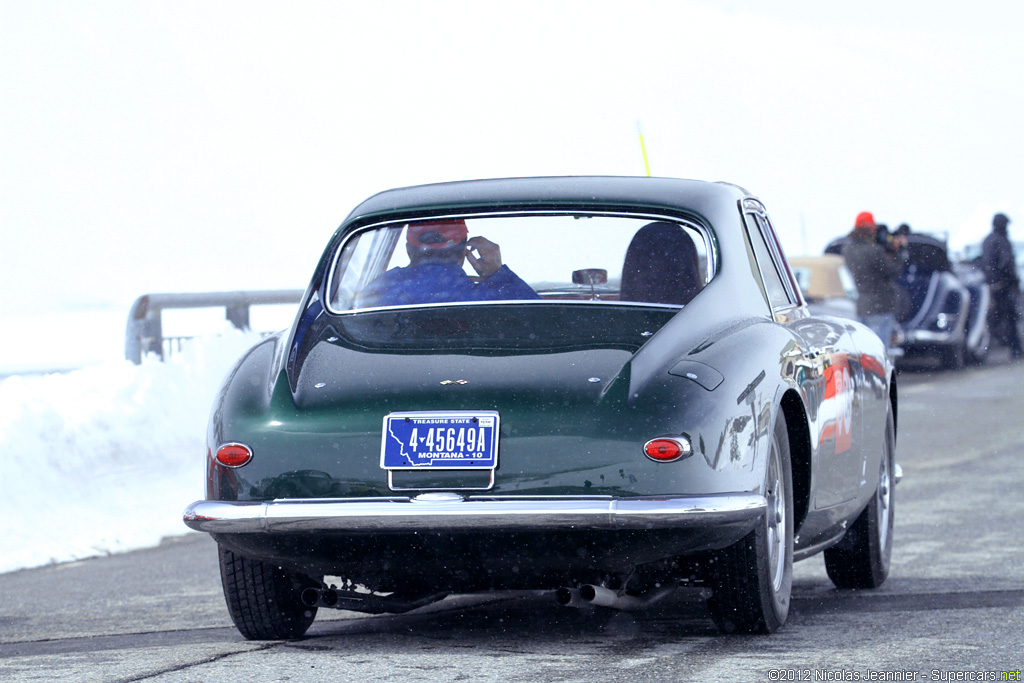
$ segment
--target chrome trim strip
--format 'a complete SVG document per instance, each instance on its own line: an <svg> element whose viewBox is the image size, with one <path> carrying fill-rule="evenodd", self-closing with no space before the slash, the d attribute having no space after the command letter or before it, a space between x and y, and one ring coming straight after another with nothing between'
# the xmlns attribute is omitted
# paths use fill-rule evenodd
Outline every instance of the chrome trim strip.
<svg viewBox="0 0 1024 683"><path fill-rule="evenodd" d="M333 532L401 530L527 531L534 530L603 529L666 529L721 525L753 521L763 515L767 505L764 496L750 492L715 495L635 498L589 497L465 497L457 500L449 497L338 499L282 499L265 502L196 501L184 511L183 522L192 529L213 533L297 532Z"/></svg>
<svg viewBox="0 0 1024 683"><path fill-rule="evenodd" d="M940 332L927 330L913 330L905 334L906 341L911 345L919 343L927 343L950 344L957 342L954 337L955 330L945 331Z"/></svg>

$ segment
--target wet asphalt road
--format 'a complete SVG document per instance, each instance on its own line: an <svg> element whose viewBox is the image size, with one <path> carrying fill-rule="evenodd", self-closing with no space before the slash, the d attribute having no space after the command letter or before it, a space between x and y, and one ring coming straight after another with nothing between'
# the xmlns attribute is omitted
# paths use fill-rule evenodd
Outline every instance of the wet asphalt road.
<svg viewBox="0 0 1024 683"><path fill-rule="evenodd" d="M897 456L906 476L898 487L893 568L889 580L879 591L853 592L832 589L819 556L797 564L793 612L785 629L769 637L725 637L718 635L699 600L681 594L642 614L587 612L558 607L549 593L525 593L454 597L405 616L367 616L344 612L321 613L306 639L294 642L249 643L240 638L228 619L219 587L214 543L199 533L170 540L156 549L0 575L0 681L388 681L691 681L970 680L1019 680L1024 654L1024 363L1009 363L998 349L988 365L953 374L911 367L900 374L900 425Z"/></svg>

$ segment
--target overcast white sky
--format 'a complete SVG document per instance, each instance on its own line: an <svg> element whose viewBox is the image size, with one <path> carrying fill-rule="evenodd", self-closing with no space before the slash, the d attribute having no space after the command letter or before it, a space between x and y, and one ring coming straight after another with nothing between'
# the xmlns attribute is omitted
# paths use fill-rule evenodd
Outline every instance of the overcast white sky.
<svg viewBox="0 0 1024 683"><path fill-rule="evenodd" d="M790 254L817 253L831 237L847 232L857 211L872 210L880 221L950 234L954 245L981 238L995 209L1011 214L1011 236L1024 239L1024 139L1021 134L1024 7L1010 2L859 2L652 2L281 2L0 0L0 314L73 307L126 306L142 292L305 287L328 236L358 200L393 186L468 178L557 174L644 174L635 124L641 120L653 175L736 181L764 199Z"/></svg>

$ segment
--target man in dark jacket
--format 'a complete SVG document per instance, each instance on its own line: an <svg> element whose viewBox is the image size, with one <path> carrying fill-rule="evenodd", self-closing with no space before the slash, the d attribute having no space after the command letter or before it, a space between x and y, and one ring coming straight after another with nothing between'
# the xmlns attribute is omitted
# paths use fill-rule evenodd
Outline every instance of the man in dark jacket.
<svg viewBox="0 0 1024 683"><path fill-rule="evenodd" d="M1012 358L1020 358L1022 353L1021 341L1018 329L1018 314L1017 303L1020 292L1020 286L1012 244L1008 237L1007 231L1009 219L1005 214L998 213L993 217L992 231L984 240L982 246L982 266L992 294L992 306L990 314L990 323L995 331L1002 331L1005 343L1010 347Z"/></svg>
<svg viewBox="0 0 1024 683"><path fill-rule="evenodd" d="M895 238L891 249L884 245L877 239L878 231L872 213L862 212L857 216L854 228L842 250L842 255L853 278L858 292L857 313L861 321L873 330L888 347L892 346L897 326L896 313L900 296L896 281L905 264L899 248L899 237Z"/></svg>

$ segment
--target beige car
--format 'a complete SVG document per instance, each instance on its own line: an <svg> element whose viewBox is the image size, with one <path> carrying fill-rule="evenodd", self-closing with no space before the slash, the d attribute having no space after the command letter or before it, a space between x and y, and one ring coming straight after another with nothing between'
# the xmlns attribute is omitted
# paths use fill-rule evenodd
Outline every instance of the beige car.
<svg viewBox="0 0 1024 683"><path fill-rule="evenodd" d="M795 257L788 259L794 274L811 310L816 313L856 318L856 303L857 291L852 277L841 256L827 254L822 256L804 257Z"/></svg>
<svg viewBox="0 0 1024 683"><path fill-rule="evenodd" d="M841 256L833 254L825 254L821 256L805 257L794 257L789 259L790 265L810 309L816 315L831 315L856 319L856 304L857 292L853 278ZM904 356L903 346L906 335L898 324L893 337L887 344L890 357L897 358Z"/></svg>

